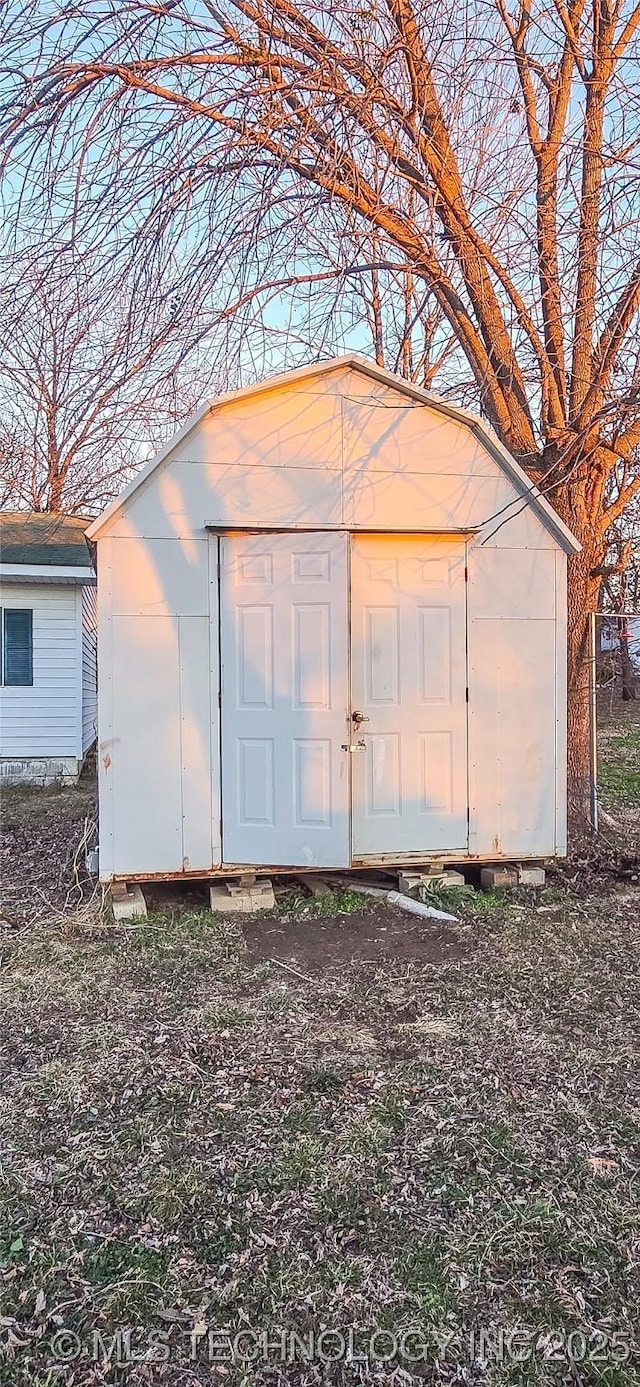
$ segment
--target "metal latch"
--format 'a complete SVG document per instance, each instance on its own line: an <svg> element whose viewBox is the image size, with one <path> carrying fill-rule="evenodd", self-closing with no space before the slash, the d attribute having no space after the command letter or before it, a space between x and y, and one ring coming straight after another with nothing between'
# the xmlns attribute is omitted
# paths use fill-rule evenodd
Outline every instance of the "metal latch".
<svg viewBox="0 0 640 1387"><path fill-rule="evenodd" d="M364 739L360 739L356 744L341 744L341 749L351 754L359 750L366 750L366 742Z"/></svg>

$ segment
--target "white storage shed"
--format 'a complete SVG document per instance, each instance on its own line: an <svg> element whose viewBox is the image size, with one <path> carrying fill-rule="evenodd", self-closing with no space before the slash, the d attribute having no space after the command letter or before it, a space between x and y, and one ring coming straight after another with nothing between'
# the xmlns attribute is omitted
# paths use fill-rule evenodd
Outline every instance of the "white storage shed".
<svg viewBox="0 0 640 1387"><path fill-rule="evenodd" d="M241 868L341 868L388 863L543 858L566 851L566 560L580 545L482 420L358 357L350 356L298 370L206 403L88 532L98 549L100 876L106 881L230 875Z"/></svg>

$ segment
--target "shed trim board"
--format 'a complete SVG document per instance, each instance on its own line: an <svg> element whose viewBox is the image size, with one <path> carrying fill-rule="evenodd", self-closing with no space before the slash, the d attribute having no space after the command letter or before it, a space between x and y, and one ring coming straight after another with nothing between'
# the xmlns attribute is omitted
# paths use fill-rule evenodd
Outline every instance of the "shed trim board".
<svg viewBox="0 0 640 1387"><path fill-rule="evenodd" d="M79 586L75 587L75 614L76 618L75 647L75 664L76 672L75 695L75 716L77 732L77 754L80 759L84 755L83 740L83 631L84 627L83 596L83 589Z"/></svg>
<svg viewBox="0 0 640 1387"><path fill-rule="evenodd" d="M370 532L367 528L357 529L352 526L342 525L318 531L318 527L308 524L275 525L223 527L214 522L206 522L204 527L210 534L219 536L244 535L248 536L266 534L276 535L289 533L312 534L322 533L365 534L371 533L382 537L411 534L427 538L453 538L457 537L468 538L478 534L477 529L466 527L426 530L422 527L411 528L406 525L379 529Z"/></svg>
<svg viewBox="0 0 640 1387"><path fill-rule="evenodd" d="M94 541L109 528L111 520L120 513L134 494L146 486L157 470L178 449L209 414L220 412L228 406L336 371L350 369L412 400L465 425L489 452L505 475L512 481L524 501L532 506L566 553L578 553L581 546L550 503L481 417L430 392L355 354L348 354L282 374L246 387L224 393L214 400L204 403L151 460L128 486L86 530L87 539ZM474 528L478 528L493 517L482 517Z"/></svg>
<svg viewBox="0 0 640 1387"><path fill-rule="evenodd" d="M96 585L96 577L85 568L71 565L47 565L8 563L0 561L0 581L7 582L50 584L77 584L90 587Z"/></svg>
<svg viewBox="0 0 640 1387"><path fill-rule="evenodd" d="M328 871L334 869L292 864L287 865L267 863L253 864L225 862L205 869L189 869L182 871L131 871L113 872L105 876L100 868L100 880L105 883L135 883L172 882L183 880L193 883L215 879L227 879L255 871L265 876L284 876L308 872L312 875L320 871ZM501 863L514 860L514 855L507 856L503 853L465 853L458 851L431 853L424 851L420 853L371 854L361 858L352 855L349 867L335 868L341 873L359 870L382 870L405 866L424 867L433 861L448 867ZM547 859L552 854L519 854L517 860L539 863Z"/></svg>

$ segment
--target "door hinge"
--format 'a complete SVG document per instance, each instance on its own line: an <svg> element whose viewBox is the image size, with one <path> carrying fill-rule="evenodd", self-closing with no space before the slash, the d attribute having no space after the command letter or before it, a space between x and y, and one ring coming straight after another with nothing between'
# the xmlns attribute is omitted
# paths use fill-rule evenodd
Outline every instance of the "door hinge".
<svg viewBox="0 0 640 1387"><path fill-rule="evenodd" d="M465 564L464 573L465 582L468 582L468 578L469 574L468 565Z"/></svg>

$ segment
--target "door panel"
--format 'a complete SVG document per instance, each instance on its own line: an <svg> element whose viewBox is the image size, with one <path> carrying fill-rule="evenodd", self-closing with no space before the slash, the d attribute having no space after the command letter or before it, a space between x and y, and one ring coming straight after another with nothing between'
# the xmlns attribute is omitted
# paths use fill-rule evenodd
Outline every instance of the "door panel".
<svg viewBox="0 0 640 1387"><path fill-rule="evenodd" d="M348 698L347 535L325 534L230 536L221 540L222 788L223 816L223 861L238 864L341 867L349 864L349 757L341 747L348 739Z"/></svg>
<svg viewBox="0 0 640 1387"><path fill-rule="evenodd" d="M365 745L353 753L353 855L465 850L467 843L467 753L465 549L462 541L396 535L392 536L353 536L351 573L352 709L362 713L365 721L353 727L351 741Z"/></svg>

